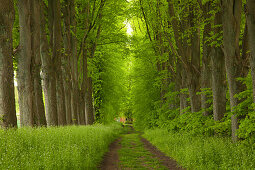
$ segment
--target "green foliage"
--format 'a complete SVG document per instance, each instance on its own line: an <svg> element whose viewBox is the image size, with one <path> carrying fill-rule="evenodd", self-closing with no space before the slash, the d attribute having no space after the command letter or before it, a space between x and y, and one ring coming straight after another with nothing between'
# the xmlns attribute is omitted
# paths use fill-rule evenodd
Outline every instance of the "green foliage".
<svg viewBox="0 0 255 170"><path fill-rule="evenodd" d="M160 99L160 92L159 83L157 79L158 73L156 68L156 64L155 55L153 50L148 41L148 40L144 39L141 37L133 37L132 45L134 57L132 63L133 66L131 76L132 74L132 87L131 92L132 106L133 116L135 120L134 124L136 128L142 129L145 128L150 128L156 125L156 121L158 117L155 105L155 102Z"/></svg>
<svg viewBox="0 0 255 170"><path fill-rule="evenodd" d="M96 122L105 123L113 122L115 118L119 117L119 115L128 112L127 103L128 94L127 83L128 85L127 76L126 63L128 62L129 48L128 42L129 42L125 27L125 22L128 17L127 9L128 3L126 0L122 0L114 1L115 0L107 1L95 0L89 1L78 0L76 1L77 39L79 44L78 49L79 52L82 45L86 46L88 61L88 76L92 77L93 87L93 102L95 110ZM79 56L79 67L80 75L79 79L81 85L83 74L83 57ZM86 45L82 44L85 35L86 39ZM90 12L86 11L89 7ZM95 50L94 54L91 52Z"/></svg>
<svg viewBox="0 0 255 170"><path fill-rule="evenodd" d="M7 131L5 130L0 130L0 169L66 169L96 169L102 158L104 153L108 150L108 146L122 130L121 125L119 124L114 124L107 126L100 125L88 126L76 126L53 128L39 128L35 129L31 128L11 129Z"/></svg>
<svg viewBox="0 0 255 170"><path fill-rule="evenodd" d="M202 169L200 170L209 169L255 169L255 161L254 146L245 146L239 143L232 143L230 138L208 137L201 136L197 137L192 136L187 133L173 133L163 129L156 129L154 130L149 130L145 131L144 137L148 139L151 143L158 147L162 152L176 160L179 164L185 168L190 169Z"/></svg>
<svg viewBox="0 0 255 170"><path fill-rule="evenodd" d="M246 139L247 144L248 143L253 144L255 140L255 135L254 137L255 131L255 110L254 112L255 109L253 101L252 82L251 75L249 74L246 78L240 79L239 77L239 81L241 81L246 85L247 89L235 96L242 102L236 107L236 111L238 116L244 118L240 120L240 127L238 131L238 136L243 139Z"/></svg>
<svg viewBox="0 0 255 170"><path fill-rule="evenodd" d="M125 57L126 57L125 51L127 50L123 47L115 45L107 45L101 46L100 50L96 51L96 56L93 60L93 73L92 71L93 79L94 100L95 102L96 114L98 118L98 121L105 122L113 121L121 112L125 112L127 108L125 107L126 96L128 93L126 88L127 88L125 84L127 83L125 65L126 61Z"/></svg>

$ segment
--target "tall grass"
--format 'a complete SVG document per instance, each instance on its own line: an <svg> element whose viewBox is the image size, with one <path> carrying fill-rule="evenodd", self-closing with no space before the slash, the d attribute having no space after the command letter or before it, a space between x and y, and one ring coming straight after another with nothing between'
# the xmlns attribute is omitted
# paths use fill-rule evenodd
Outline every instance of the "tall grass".
<svg viewBox="0 0 255 170"><path fill-rule="evenodd" d="M0 130L0 169L66 169L95 169L101 160L103 155L107 150L109 145L122 130L120 125L115 124L108 126L101 125L87 126L76 126L53 128L23 128L15 130Z"/></svg>
<svg viewBox="0 0 255 170"><path fill-rule="evenodd" d="M172 133L162 129L156 129L154 130L149 130L145 131L144 137L148 139L150 142L156 146L163 152L174 159L182 166L188 169L255 169L255 146L246 146L240 143L232 143L231 138L205 137L195 137L188 134L180 134Z"/></svg>

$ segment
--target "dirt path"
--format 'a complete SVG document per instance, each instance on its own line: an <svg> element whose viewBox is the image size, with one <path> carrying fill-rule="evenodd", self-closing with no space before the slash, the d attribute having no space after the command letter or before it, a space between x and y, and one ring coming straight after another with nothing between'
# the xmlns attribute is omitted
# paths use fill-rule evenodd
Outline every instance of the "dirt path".
<svg viewBox="0 0 255 170"><path fill-rule="evenodd" d="M103 170L117 170L126 169L130 170L135 169L156 169L154 170L163 169L180 170L183 168L178 167L177 163L173 160L168 157L160 151L148 141L140 136L139 134L133 131L126 134L122 135L122 137L114 141L109 147L109 152L105 155L103 160L99 168Z"/></svg>
<svg viewBox="0 0 255 170"><path fill-rule="evenodd" d="M99 168L99 169L104 170L117 170L121 168L118 168L119 164L119 160L118 151L121 147L121 138L120 138L116 140L109 146L109 152L107 152L104 156L104 158Z"/></svg>
<svg viewBox="0 0 255 170"><path fill-rule="evenodd" d="M178 166L177 162L174 160L170 158L163 153L154 146L147 140L146 139L141 137L141 141L143 142L146 149L147 149L159 159L163 165L169 169L174 170L181 170L184 168L178 167Z"/></svg>

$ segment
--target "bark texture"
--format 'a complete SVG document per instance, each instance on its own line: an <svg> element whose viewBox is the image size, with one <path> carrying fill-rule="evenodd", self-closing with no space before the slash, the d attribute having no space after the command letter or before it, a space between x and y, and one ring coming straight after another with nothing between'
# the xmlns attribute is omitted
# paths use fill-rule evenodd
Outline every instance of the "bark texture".
<svg viewBox="0 0 255 170"><path fill-rule="evenodd" d="M62 42L61 17L61 13L60 0L52 0L53 6L53 31L53 57L56 58L56 69L57 75L56 73L57 87L57 100L58 118L58 125L66 125L66 114L65 99L63 82L62 65Z"/></svg>
<svg viewBox="0 0 255 170"><path fill-rule="evenodd" d="M228 80L229 85L230 101L231 110L233 113L233 115L231 119L232 129L232 138L235 142L238 139L236 133L237 128L238 130L238 119L236 113L235 107L237 106L239 102L237 98L233 97L237 94L242 91L242 84L238 81L235 79L242 76L242 60L240 56L239 42L240 34L241 11L242 9L242 0L224 0L222 1L223 7L223 40L225 60L226 69Z"/></svg>
<svg viewBox="0 0 255 170"><path fill-rule="evenodd" d="M224 113L226 113L226 89L227 91L226 84L225 64L224 55L222 50L220 47L216 47L213 49L212 56L212 61L211 59L212 67L212 82L213 102L213 108L214 120L217 121L221 120L224 116Z"/></svg>
<svg viewBox="0 0 255 170"><path fill-rule="evenodd" d="M40 43L40 1L42 0L35 0L31 1L31 14L32 20L31 18L32 25L31 23L32 29L31 27L32 35L31 42L32 48L32 60L33 64L32 68L33 72L32 73L34 87L34 91L33 98L34 96L33 105L34 103L35 124L39 126L45 126L47 125L46 121L44 104L43 102L42 87L42 83L40 74L41 68L41 64Z"/></svg>
<svg viewBox="0 0 255 170"><path fill-rule="evenodd" d="M13 70L12 51L12 32L15 15L14 7L14 3L13 0L0 0L0 126L7 128L8 127L15 127L17 126L17 122L15 106L14 85L14 74Z"/></svg>
<svg viewBox="0 0 255 170"><path fill-rule="evenodd" d="M187 67L188 77L188 82L189 94L191 105L191 110L192 112L196 112L200 111L201 107L201 96L196 93L200 91L200 32L199 28L194 28L196 29L192 32L191 39L191 47L190 45L191 52L187 51L188 57L190 53L191 55L190 63L189 64L188 59L186 60L188 68ZM190 7L190 18L191 24L190 22L191 29L197 26L197 18L196 14L197 10L196 8Z"/></svg>
<svg viewBox="0 0 255 170"><path fill-rule="evenodd" d="M176 78L177 90L179 91L182 89L187 88L187 72L185 71L186 63L185 65L185 60L186 56L184 51L185 51L186 48L185 48L183 43L181 39L180 38L180 34L179 30L182 30L182 32L184 28L181 27L179 22L176 17L173 2L172 0L167 0L168 4L168 14L170 18L170 22L171 22L174 33L174 36L176 41L177 51L177 55L176 74ZM185 113L183 111L187 106L188 108L188 103L187 101L188 95L183 93L180 93L179 97L180 99L180 114L181 114Z"/></svg>
<svg viewBox="0 0 255 170"><path fill-rule="evenodd" d="M54 67L55 67L55 62L53 57L50 53L50 49L48 39L47 41L46 25L46 21L44 13L46 10L45 5L42 0L41 5L41 33L40 38L41 40L40 45L41 43L40 49L41 53L42 65L43 83L43 87L45 100L46 115L47 125L50 126L57 126L58 124L57 102L56 97L56 75ZM52 9L52 5L50 2L48 8L49 8L48 13L49 20L48 20L50 36L50 45L53 39L52 34L52 12L51 7Z"/></svg>
<svg viewBox="0 0 255 170"><path fill-rule="evenodd" d="M88 125L92 125L94 122L95 121L94 116L93 100L92 95L93 91L92 86L92 78L90 77L88 77L87 82L87 91L85 95L86 101L85 105L86 111L86 124Z"/></svg>
<svg viewBox="0 0 255 170"><path fill-rule="evenodd" d="M70 64L72 52L71 54L71 31L70 27L71 21L71 16L70 11L71 13L71 8L70 1L66 0L64 4L65 5L64 10L64 42L65 54L63 58L64 70L64 89L65 95L66 117L66 121L68 125L70 125L72 124L72 120L71 101L71 66Z"/></svg>
<svg viewBox="0 0 255 170"><path fill-rule="evenodd" d="M210 57L211 51L211 47L208 41L206 40L210 37L209 33L211 32L211 23L205 20L211 17L209 13L211 5L210 2L208 2L201 8L203 8L202 11L203 9L204 22L206 22L206 24L204 28L203 37L203 54L202 59L201 78L201 88L202 90L206 89L211 88L211 83L212 79L211 72L211 55ZM205 111L202 113L206 116L210 115L211 114L208 110L208 109L210 106L211 105L207 102L209 99L207 94L203 93L201 95L201 108Z"/></svg>
<svg viewBox="0 0 255 170"><path fill-rule="evenodd" d="M18 82L19 102L20 114L21 126L34 126L35 121L34 123L33 102L33 87L32 74L31 69L32 71L32 66L31 35L32 34L31 29L31 14L30 16L31 9L30 5L31 1L29 0L21 0L19 1L18 2L19 18L20 30L20 47L21 47L20 51L18 55L18 63L17 78Z"/></svg>
<svg viewBox="0 0 255 170"><path fill-rule="evenodd" d="M72 83L71 100L72 118L73 124L78 124L78 108L79 110L78 103L79 90L78 81L78 63L77 48L77 44L76 37L72 36L71 37L71 50L72 54L71 59L71 79ZM71 30L75 35L76 33L76 25L75 10L75 6L74 1L72 1L70 2L71 20Z"/></svg>
<svg viewBox="0 0 255 170"><path fill-rule="evenodd" d="M224 116L224 113L226 113L226 89L227 91L226 84L226 80L225 61L224 54L221 48L222 47L216 46L218 47L214 46L212 52L211 58L212 72L212 81L213 101L213 108L214 120L217 121L221 120ZM222 25L222 11L219 11L215 16L215 25ZM215 34L220 34L222 27L219 27L214 29Z"/></svg>

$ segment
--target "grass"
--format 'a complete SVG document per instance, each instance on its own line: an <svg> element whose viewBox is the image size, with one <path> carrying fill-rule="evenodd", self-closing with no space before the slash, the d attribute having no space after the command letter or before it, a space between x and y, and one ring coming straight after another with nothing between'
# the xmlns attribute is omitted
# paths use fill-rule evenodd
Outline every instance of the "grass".
<svg viewBox="0 0 255 170"><path fill-rule="evenodd" d="M255 169L255 148L253 147L245 146L240 143L232 143L231 139L227 138L209 137L195 137L188 134L180 134L172 133L162 129L157 129L153 130L149 130L145 131L144 137L148 139L150 142L156 146L163 152L174 159L182 166L188 169L251 169Z"/></svg>
<svg viewBox="0 0 255 170"><path fill-rule="evenodd" d="M145 149L143 144L140 139L139 135L135 133L131 133L133 134L127 134L122 136L121 147L122 148L118 151L120 163L121 170L122 169L166 169L161 164L158 159L153 156L152 153Z"/></svg>
<svg viewBox="0 0 255 170"><path fill-rule="evenodd" d="M0 130L0 169L42 169L96 169L102 158L104 153L108 150L108 145L121 133L122 129L120 124L115 124L108 126L101 125L85 126L76 126L52 128L23 128L15 130L14 129L8 130Z"/></svg>

